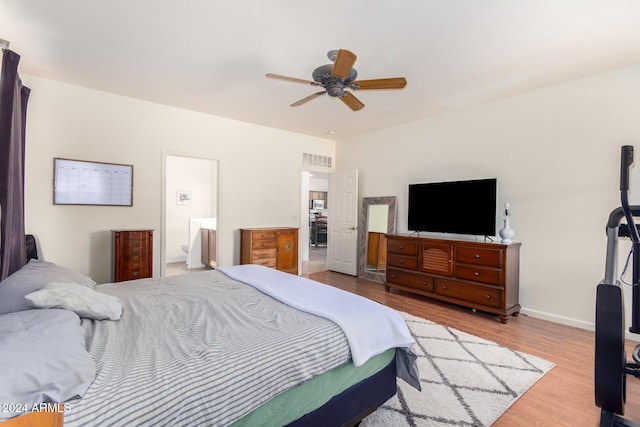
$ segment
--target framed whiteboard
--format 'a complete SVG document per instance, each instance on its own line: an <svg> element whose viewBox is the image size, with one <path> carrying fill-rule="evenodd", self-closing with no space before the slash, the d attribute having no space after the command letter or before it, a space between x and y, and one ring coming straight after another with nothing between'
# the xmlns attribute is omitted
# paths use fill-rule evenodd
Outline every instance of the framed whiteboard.
<svg viewBox="0 0 640 427"><path fill-rule="evenodd" d="M58 158L54 158L53 201L54 205L93 205L116 206L132 206L133 186L133 166L129 165L87 161Z"/></svg>

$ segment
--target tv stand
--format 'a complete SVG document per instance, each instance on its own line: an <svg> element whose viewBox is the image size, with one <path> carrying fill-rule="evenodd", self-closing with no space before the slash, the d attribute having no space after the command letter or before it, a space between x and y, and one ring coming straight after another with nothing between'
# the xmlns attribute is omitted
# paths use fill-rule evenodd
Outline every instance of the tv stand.
<svg viewBox="0 0 640 427"><path fill-rule="evenodd" d="M518 301L519 295L519 257L520 243L507 244L417 237L406 235L387 235L387 251L386 290L395 289L418 294L479 310L499 315L501 323L507 323L509 315L518 316L521 307Z"/></svg>

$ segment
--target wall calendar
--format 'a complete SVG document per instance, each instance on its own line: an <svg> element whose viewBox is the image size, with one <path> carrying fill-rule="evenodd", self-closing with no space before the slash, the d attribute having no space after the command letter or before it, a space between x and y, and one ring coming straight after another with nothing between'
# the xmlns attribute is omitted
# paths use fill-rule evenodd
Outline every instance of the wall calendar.
<svg viewBox="0 0 640 427"><path fill-rule="evenodd" d="M54 158L53 203L59 205L93 205L116 206L132 206L133 186L133 165L85 161L59 158Z"/></svg>

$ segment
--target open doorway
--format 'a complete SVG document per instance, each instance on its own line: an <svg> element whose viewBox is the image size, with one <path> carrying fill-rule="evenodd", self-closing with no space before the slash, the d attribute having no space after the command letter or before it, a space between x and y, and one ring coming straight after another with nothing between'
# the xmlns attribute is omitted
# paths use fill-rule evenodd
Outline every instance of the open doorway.
<svg viewBox="0 0 640 427"><path fill-rule="evenodd" d="M203 270L207 268L215 267L217 260L215 249L217 245L218 200L218 160L191 156L167 154L165 158L164 179L165 197L163 221L163 252L164 256L163 275L167 276ZM206 249L202 244L203 236L207 237Z"/></svg>
<svg viewBox="0 0 640 427"><path fill-rule="evenodd" d="M328 262L327 246L329 237L328 230L328 215L329 173L313 171L302 171L302 204L301 213L303 232L300 255L302 260L301 271L302 275L328 270Z"/></svg>

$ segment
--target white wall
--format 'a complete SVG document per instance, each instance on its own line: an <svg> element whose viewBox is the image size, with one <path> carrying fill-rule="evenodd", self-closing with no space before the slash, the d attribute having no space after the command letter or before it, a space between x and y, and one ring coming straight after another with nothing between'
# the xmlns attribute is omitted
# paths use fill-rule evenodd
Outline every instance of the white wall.
<svg viewBox="0 0 640 427"><path fill-rule="evenodd" d="M32 90L28 107L25 204L27 232L37 234L43 258L88 275L100 282L111 280L111 229L145 227L154 228L154 276L159 276L161 260L163 191L162 184L163 153L219 159L220 175L220 202L218 224L219 242L218 265L225 266L239 263L239 227L300 226L300 174L303 152L335 157L334 142L212 116L23 75L23 80ZM134 164L134 207L62 206L52 204L52 157Z"/></svg>
<svg viewBox="0 0 640 427"><path fill-rule="evenodd" d="M337 170L359 169L360 195L366 197L398 195L398 232L407 232L407 192L409 183L494 177L498 179L499 207L510 201L512 214L511 227L516 231L515 240L521 242L520 300L524 313L589 328L594 320L595 290L604 273L606 239L604 229L609 212L619 204L619 162L621 145L636 144L640 157L640 65L504 99L471 108L337 142L336 154ZM640 195L640 178L635 178L633 186ZM627 244L622 244L621 255L626 255ZM640 205L639 195L631 199ZM497 230L503 225L499 219Z"/></svg>

